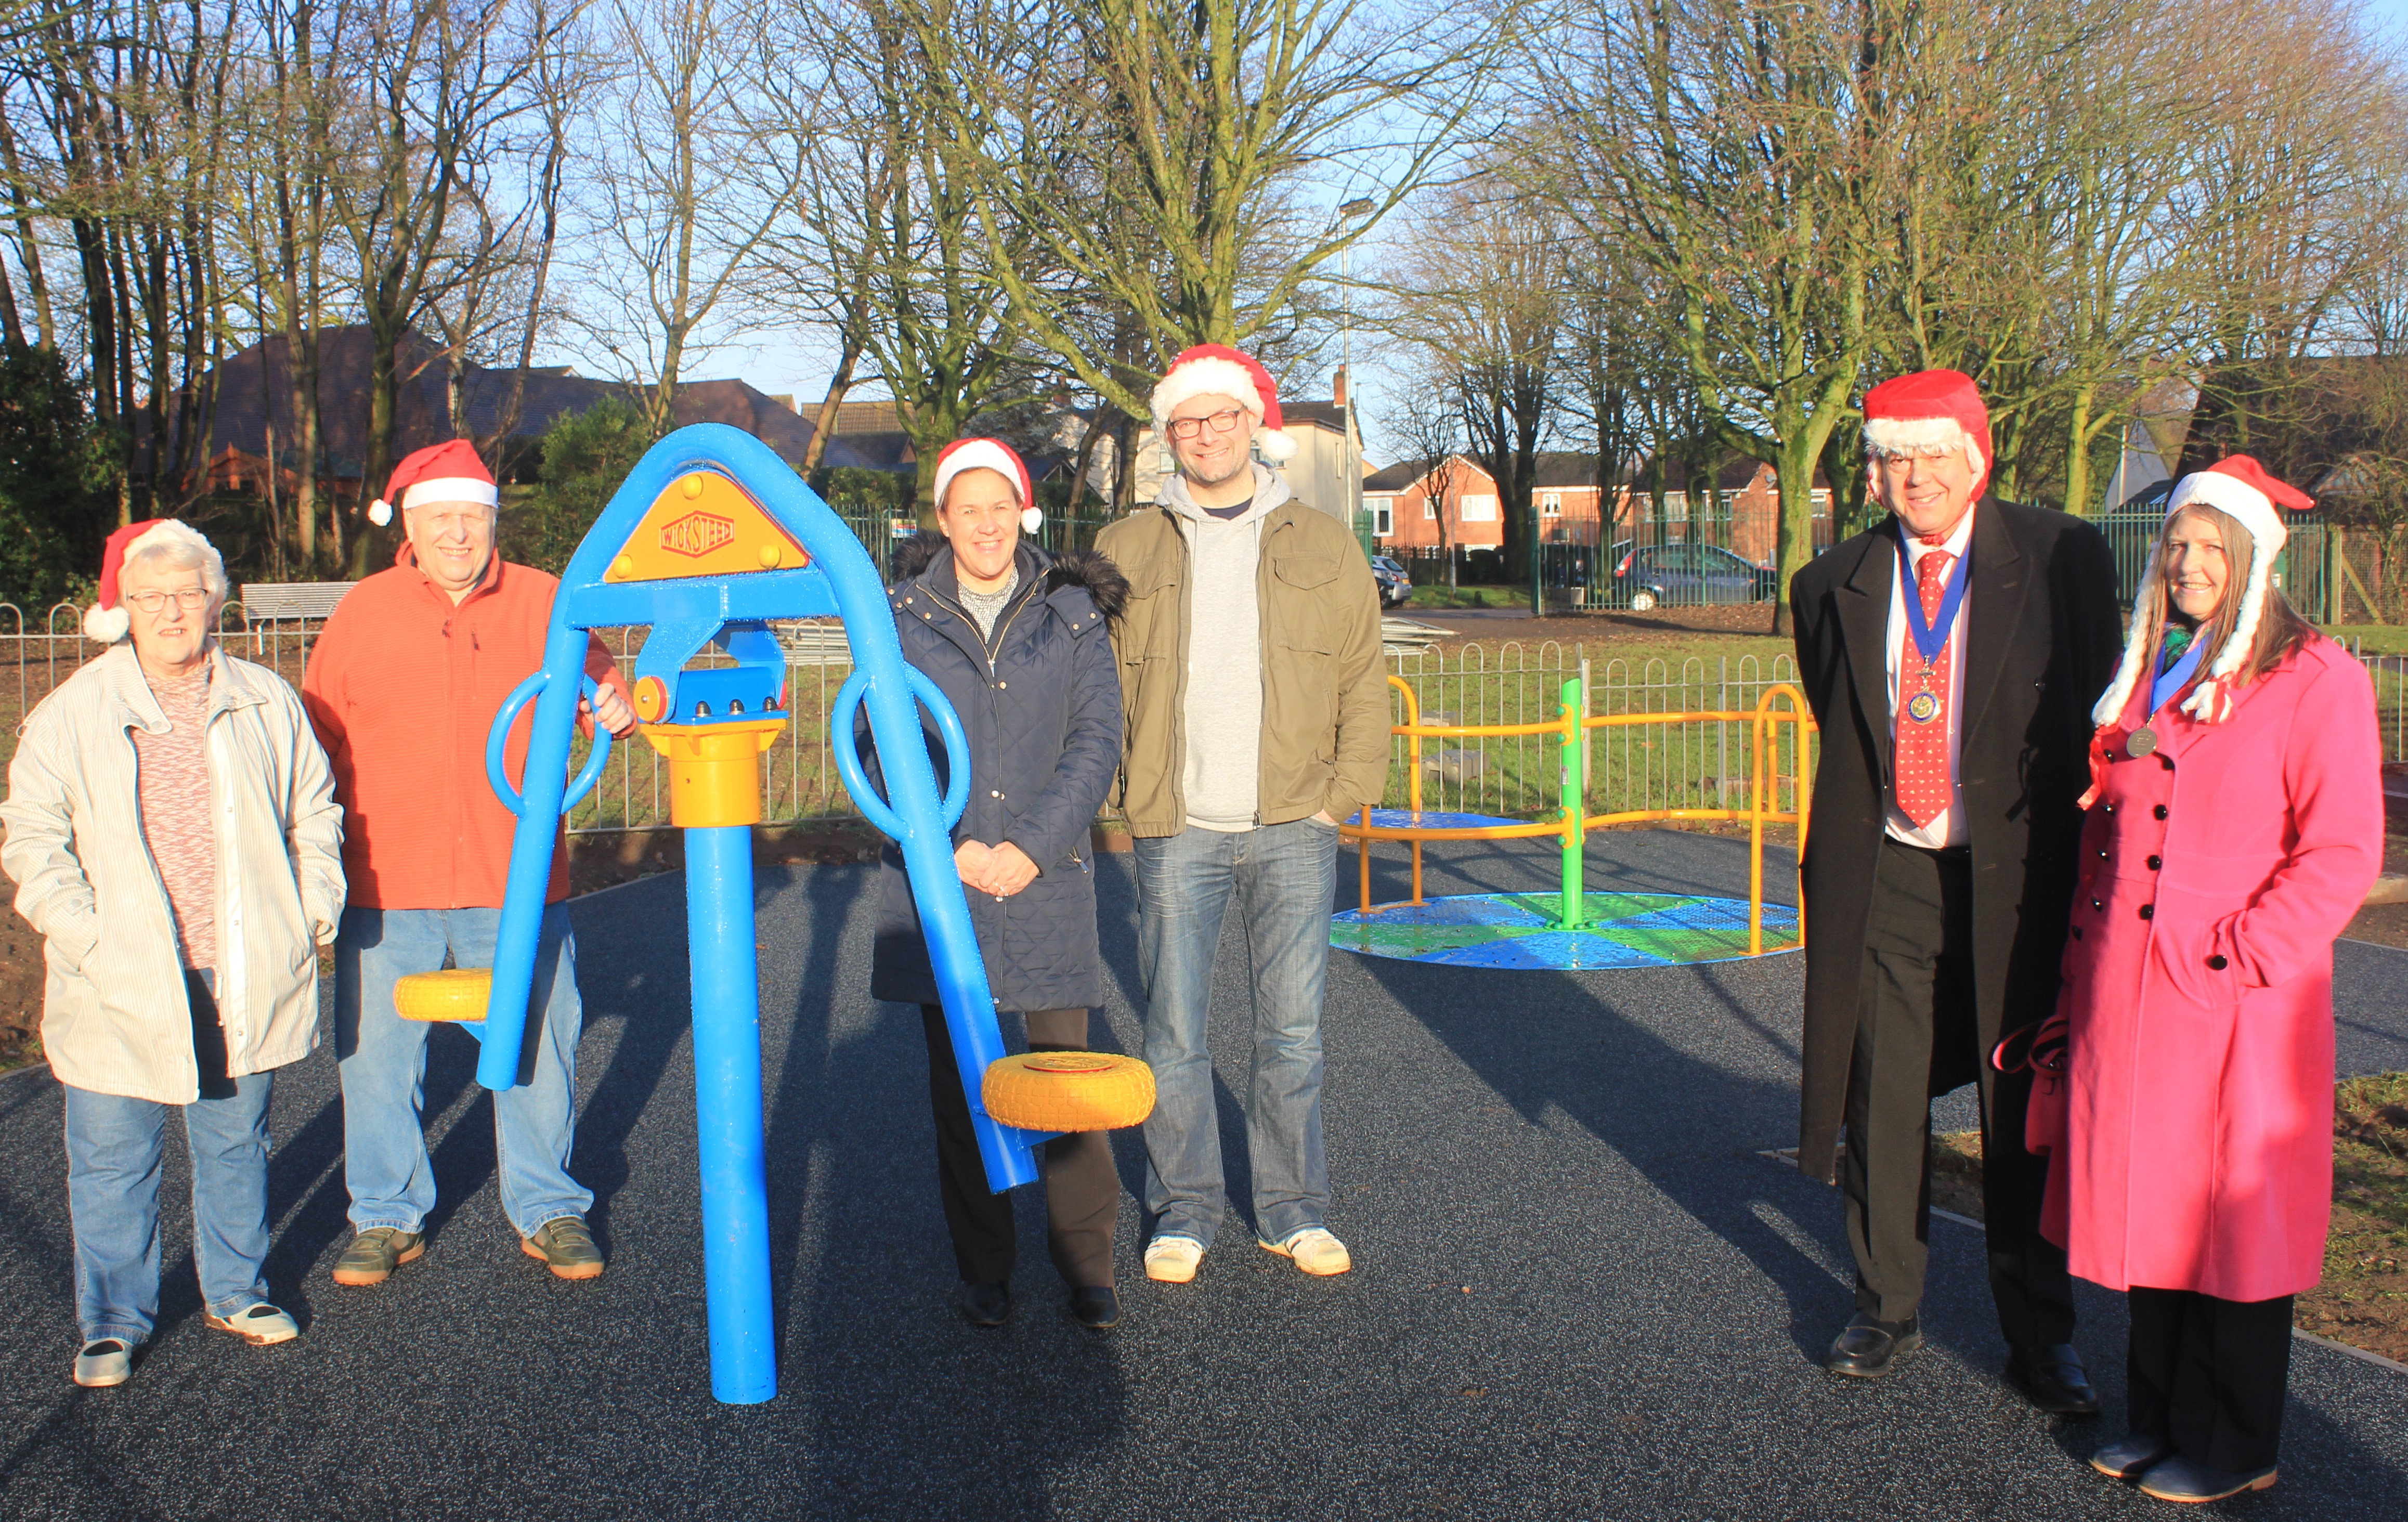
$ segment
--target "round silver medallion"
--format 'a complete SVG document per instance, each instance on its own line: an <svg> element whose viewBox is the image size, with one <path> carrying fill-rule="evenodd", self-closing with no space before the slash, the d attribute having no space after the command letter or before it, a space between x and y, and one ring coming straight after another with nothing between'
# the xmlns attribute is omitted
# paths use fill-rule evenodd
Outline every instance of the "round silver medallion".
<svg viewBox="0 0 2408 1522"><path fill-rule="evenodd" d="M2157 749L2158 740L2152 728L2144 726L2132 732L2128 739L2127 748L2128 754L2134 758L2145 757Z"/></svg>

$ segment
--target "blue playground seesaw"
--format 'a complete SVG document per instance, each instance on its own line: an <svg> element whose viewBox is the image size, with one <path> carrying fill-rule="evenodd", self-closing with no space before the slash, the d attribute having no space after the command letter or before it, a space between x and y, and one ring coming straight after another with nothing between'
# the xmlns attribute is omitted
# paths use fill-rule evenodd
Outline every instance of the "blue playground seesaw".
<svg viewBox="0 0 2408 1522"><path fill-rule="evenodd" d="M1033 1147L1063 1132L1134 1125L1152 1107L1152 1073L1127 1056L1065 1053L1008 1057L953 859L951 834L969 794L967 745L958 718L933 682L904 663L880 573L854 535L785 463L750 435L721 424L699 424L674 431L646 452L585 537L566 569L552 610L543 662L500 707L488 738L488 779L519 817L493 967L406 978L394 998L405 1017L457 1021L483 1042L477 1080L496 1091L518 1084L541 917L559 821L601 777L610 739L597 725L591 758L572 782L566 774L592 628L650 625L634 670L633 702L646 739L669 762L671 824L684 829L694 1047L712 1392L723 1403L766 1402L777 1390L767 1225L751 828L761 817L760 760L787 723L786 661L767 620L838 615L855 663L829 714L830 743L857 808L902 848L991 1188L997 1192L1038 1180ZM530 698L536 703L522 794L506 776L503 750L512 723ZM891 796L878 798L849 739L864 707ZM925 708L953 764L941 799L918 710ZM689 662L714 644L733 663L688 670Z"/></svg>

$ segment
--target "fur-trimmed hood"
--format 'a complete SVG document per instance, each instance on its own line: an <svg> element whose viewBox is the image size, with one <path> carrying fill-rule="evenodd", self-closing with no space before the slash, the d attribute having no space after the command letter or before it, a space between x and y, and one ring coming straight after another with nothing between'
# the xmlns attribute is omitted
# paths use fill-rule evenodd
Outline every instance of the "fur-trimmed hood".
<svg viewBox="0 0 2408 1522"><path fill-rule="evenodd" d="M1046 578L1046 592L1071 586L1082 588L1107 622L1116 622L1126 601L1129 584L1111 559L1092 548L1054 556L1034 545L1024 544L1021 552L1031 558L1038 572ZM922 529L896 544L892 558L892 574L896 586L919 578L950 551L947 539L935 530Z"/></svg>

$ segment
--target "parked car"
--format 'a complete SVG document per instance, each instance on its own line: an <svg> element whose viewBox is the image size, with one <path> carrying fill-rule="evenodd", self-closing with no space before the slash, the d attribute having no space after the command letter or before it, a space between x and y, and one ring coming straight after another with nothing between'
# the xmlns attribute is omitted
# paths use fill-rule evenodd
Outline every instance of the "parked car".
<svg viewBox="0 0 2408 1522"><path fill-rule="evenodd" d="M1613 546L1613 569L1608 598L1611 604L1641 611L1663 606L1750 603L1772 598L1778 581L1773 567L1754 563L1720 546L1678 543L1640 547L1627 540Z"/></svg>
<svg viewBox="0 0 2408 1522"><path fill-rule="evenodd" d="M1373 555L1369 563L1380 592L1383 609L1392 609L1403 606L1410 598L1412 587L1410 575L1400 563L1388 555Z"/></svg>

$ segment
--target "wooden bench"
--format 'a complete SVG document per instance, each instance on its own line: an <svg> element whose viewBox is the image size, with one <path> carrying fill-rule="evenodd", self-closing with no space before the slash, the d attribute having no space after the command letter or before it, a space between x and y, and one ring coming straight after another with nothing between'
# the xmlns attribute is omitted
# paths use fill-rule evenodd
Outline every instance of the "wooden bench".
<svg viewBox="0 0 2408 1522"><path fill-rule="evenodd" d="M325 619L355 583L345 582L286 583L246 583L236 599L250 622L298 619Z"/></svg>

